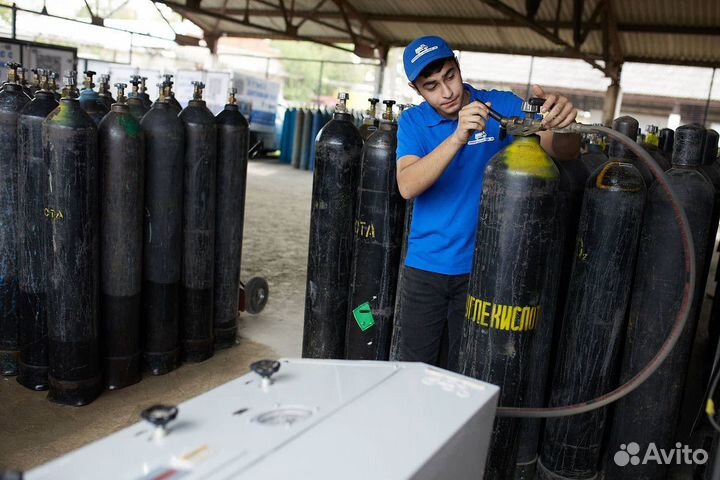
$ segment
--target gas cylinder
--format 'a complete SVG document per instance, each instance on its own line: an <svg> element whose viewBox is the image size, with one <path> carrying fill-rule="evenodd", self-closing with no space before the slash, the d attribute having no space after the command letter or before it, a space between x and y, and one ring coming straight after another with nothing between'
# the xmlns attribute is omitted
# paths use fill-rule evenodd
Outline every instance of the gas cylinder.
<svg viewBox="0 0 720 480"><path fill-rule="evenodd" d="M549 403L551 407L580 403L609 392L615 385L631 285L646 193L645 185L639 170L623 158L612 158L593 174L587 184L584 194L565 309ZM590 479L597 475L607 411L603 408L584 414L546 420L537 475L541 479L571 478L576 479Z"/></svg>
<svg viewBox="0 0 720 480"><path fill-rule="evenodd" d="M51 71L49 74L50 88L54 96L56 101L59 102L61 95L59 91L58 92L57 79L57 73Z"/></svg>
<svg viewBox="0 0 720 480"><path fill-rule="evenodd" d="M282 130L280 142L280 157L279 159L281 163L287 163L287 156L288 152L287 147L287 139L290 133L291 126L290 121L292 113L292 108L287 108L284 113L283 117Z"/></svg>
<svg viewBox="0 0 720 480"><path fill-rule="evenodd" d="M106 107L104 100L99 97L98 93L92 89L96 86L93 82L93 76L97 73L89 70L84 72L85 74L85 78L83 84L84 88L80 92L79 102L82 109L98 124L109 111L109 107Z"/></svg>
<svg viewBox="0 0 720 480"><path fill-rule="evenodd" d="M304 134L306 109L299 108L297 112L294 131L292 149L291 163L294 168L300 168L300 161L302 150L302 141Z"/></svg>
<svg viewBox="0 0 720 480"><path fill-rule="evenodd" d="M141 77L137 75L134 75L129 79L132 86L132 91L128 94L127 103L131 115L136 118L139 122L145 114L149 110L141 98L139 90L141 82Z"/></svg>
<svg viewBox="0 0 720 480"><path fill-rule="evenodd" d="M558 169L540 146L538 136L520 137L490 160L484 175L472 272L470 276L466 309L466 316L460 341L459 370L463 374L502 386L499 406L521 406L530 378L530 363L534 337L548 338L540 330L552 327L553 319L543 316L543 307L548 303L547 296L556 294L558 274L552 270L557 264L552 258L557 229L555 223L559 178ZM517 419L499 418L495 422L485 473L487 479L511 479L515 468L518 447L519 423ZM523 106L528 115L535 115L542 103L542 99L532 99Z"/></svg>
<svg viewBox="0 0 720 480"><path fill-rule="evenodd" d="M303 338L303 358L329 358L340 359L344 357L345 334L352 254L355 184L353 176L356 164L360 162L363 142L352 115L348 111L346 105L349 95L341 91L338 95L338 100L332 120L325 125L317 137L312 199Z"/></svg>
<svg viewBox="0 0 720 480"><path fill-rule="evenodd" d="M394 309L394 318L392 336L389 356L389 360L394 361L399 360L399 342L402 335L401 314L402 309L401 294L403 286L403 282L408 245L408 239L412 220L414 205L413 199L405 201L405 210L403 228L403 232L397 281L396 288L396 299Z"/></svg>
<svg viewBox="0 0 720 480"><path fill-rule="evenodd" d="M559 341L563 315L575 250L575 243L583 200L584 189L589 175L585 162L574 160L553 160L559 172L558 219L556 226L556 239L554 243L563 247L552 251L551 258L555 263L550 271L559 276L559 285L555 295L550 294L546 298L546 304L542 308L543 314L552 324L548 328L540 329L534 341L531 355L530 378L535 379L528 384L528 389L525 396L525 406L532 407L545 406L551 369ZM543 423L540 419L520 419L519 445L515 475L516 480L535 479L539 444ZM551 283L557 281L551 278Z"/></svg>
<svg viewBox="0 0 720 480"><path fill-rule="evenodd" d="M647 133L645 137L645 140L642 144L643 148L651 155L661 169L665 171L669 170L671 167L671 161L659 147L660 140L659 137L659 128L655 125L648 125L646 128Z"/></svg>
<svg viewBox="0 0 720 480"><path fill-rule="evenodd" d="M30 98L34 98L35 94L40 88L40 75L39 70L35 68L36 69L31 69L32 79L29 86L30 94Z"/></svg>
<svg viewBox="0 0 720 480"><path fill-rule="evenodd" d="M19 350L18 281L17 232L15 220L17 213L17 134L19 113L30 100L24 92L19 80L17 72L20 67L19 63L8 63L7 81L0 95L0 172L0 245L0 374L7 376L17 375Z"/></svg>
<svg viewBox="0 0 720 480"><path fill-rule="evenodd" d="M713 187L699 170L702 160L702 147L705 129L698 125L690 124L676 129L673 156L673 168L666 173L670 185L686 212L694 244L697 273L693 300L684 330L669 355L662 364L643 384L616 403L609 441L605 448L608 454L604 461L604 479L632 479L648 480L666 477L669 465L662 462L650 462L633 465L619 466L614 460L614 454L631 441L645 447L653 442L659 450L674 451L676 439L675 435L689 362L689 358L703 296L702 267L706 259L708 229L712 219ZM655 183L649 189L640 239L623 358L619 383L624 383L634 376L655 356L671 329L681 305L685 280L681 236L672 207L659 185Z"/></svg>
<svg viewBox="0 0 720 480"><path fill-rule="evenodd" d="M164 74L163 77L164 79L162 83L165 85L165 96L171 108L179 114L182 109L181 105L179 103L175 98L175 94L172 89L174 82L172 81L173 75L169 74Z"/></svg>
<svg viewBox="0 0 720 480"><path fill-rule="evenodd" d="M151 108L153 103L150 98L147 92L147 87L146 85L147 77L140 77L140 90L139 88L138 96L142 101L147 111Z"/></svg>
<svg viewBox="0 0 720 480"><path fill-rule="evenodd" d="M313 143L314 137L312 137L312 130L313 112L311 109L307 109L303 118L303 123L301 143L299 163L299 168L303 170L308 170L309 166L310 153L310 149Z"/></svg>
<svg viewBox="0 0 720 480"><path fill-rule="evenodd" d="M714 199L713 216L709 231L708 246L710 252L712 252L715 245L716 234L720 217L720 171L716 168L715 163L717 157L718 141L719 137L718 132L712 129L707 129L703 146L703 160L700 169L713 186L714 190ZM704 268L703 284L704 283L711 266L712 255L708 255Z"/></svg>
<svg viewBox="0 0 720 480"><path fill-rule="evenodd" d="M289 117L289 124L288 133L284 145L284 156L283 162L287 164L291 164L292 160L295 132L295 127L297 116L297 109L291 107Z"/></svg>
<svg viewBox="0 0 720 480"><path fill-rule="evenodd" d="M223 110L216 117L218 141L217 154L216 221L215 228L214 339L216 348L226 348L234 345L236 340L240 276L248 154L249 132L248 122L240 112L235 97L237 90L233 87L228 90L228 102Z"/></svg>
<svg viewBox="0 0 720 480"><path fill-rule="evenodd" d="M599 134L586 134L587 143L585 152L581 155L581 160L589 173L593 173L608 160L608 156L604 153Z"/></svg>
<svg viewBox="0 0 720 480"><path fill-rule="evenodd" d="M396 179L397 124L393 112L394 100L384 100L386 108L378 128L364 143L362 154L357 206L355 214L354 237L350 287L350 302L346 328L345 358L356 360L388 360L392 334L398 271L402 246L404 214L404 200L399 192Z"/></svg>
<svg viewBox="0 0 720 480"><path fill-rule="evenodd" d="M111 109L112 104L116 103L116 100L112 96L110 89L110 74L104 74L100 76L100 81L98 95L102 104L104 104L108 111Z"/></svg>
<svg viewBox="0 0 720 480"><path fill-rule="evenodd" d="M19 315L20 359L19 363L18 382L28 388L35 390L47 390L48 383L47 281L46 261L50 256L48 240L49 234L49 221L37 212L44 212L48 181L48 168L43 153L42 125L45 118L59 105L50 89L48 71L39 68L40 83L34 99L22 108L18 122L18 187L17 236L19 295L18 307Z"/></svg>
<svg viewBox="0 0 720 480"><path fill-rule="evenodd" d="M628 163L632 163L640 172L647 188L654 182L654 178L646 166L640 163L635 155L623 143L612 141L608 148L608 156L615 158L623 158ZM615 119L613 123L613 129L622 133L638 143L643 144L638 139L639 125L637 120L630 116L622 116Z"/></svg>
<svg viewBox="0 0 720 480"><path fill-rule="evenodd" d="M184 361L199 362L213 356L214 251L215 237L216 192L217 127L214 117L202 99L202 92L205 86L202 82L194 81L193 98L179 116L185 126L186 147L184 169L182 294L181 299L181 351Z"/></svg>
<svg viewBox="0 0 720 480"><path fill-rule="evenodd" d="M103 369L105 384L111 390L125 387L140 381L141 356L140 351L143 224L144 157L145 153L144 138L140 125L125 102L124 89L127 84L117 83L117 101L98 126L98 139L100 163L101 274L100 279L101 297L100 301Z"/></svg>
<svg viewBox="0 0 720 480"><path fill-rule="evenodd" d="M183 169L185 153L185 127L164 96L165 86L159 83L160 95L159 99L142 119L141 126L145 135L145 183L144 200L145 206L143 264L143 310L144 328L143 355L146 368L154 375L166 374L178 367L179 357L180 293L182 256L183 180Z"/></svg>
<svg viewBox="0 0 720 480"><path fill-rule="evenodd" d="M647 125L646 130L645 143L650 145L659 146L659 127L655 125Z"/></svg>
<svg viewBox="0 0 720 480"><path fill-rule="evenodd" d="M30 98L34 97L30 88L30 84L27 79L27 70L20 65L17 69L17 74L18 82L21 86L24 93Z"/></svg>
<svg viewBox="0 0 720 480"><path fill-rule="evenodd" d="M87 404L96 398L102 389L98 347L99 233L99 178L97 148L97 127L76 98L76 72L71 72L66 81L60 106L48 115L43 124L43 138L49 178L45 214L50 230L50 259L51 269L48 290L49 372L49 399L54 402L77 406Z"/></svg>
<svg viewBox="0 0 720 480"><path fill-rule="evenodd" d="M363 120L362 126L360 128L360 132L363 139L365 142L370 136L370 135L376 131L379 125L379 121L377 118L377 113L376 111L379 100L378 98L369 98L368 101L370 105Z"/></svg>
<svg viewBox="0 0 720 480"><path fill-rule="evenodd" d="M665 156L669 163L672 161L673 148L674 140L674 131L668 128L664 128L659 131L658 138L658 146Z"/></svg>
<svg viewBox="0 0 720 480"><path fill-rule="evenodd" d="M317 137L317 135L326 122L325 122L323 113L319 109L313 113L312 125L311 130L311 139L309 163L309 169L314 171L315 163L315 144Z"/></svg>

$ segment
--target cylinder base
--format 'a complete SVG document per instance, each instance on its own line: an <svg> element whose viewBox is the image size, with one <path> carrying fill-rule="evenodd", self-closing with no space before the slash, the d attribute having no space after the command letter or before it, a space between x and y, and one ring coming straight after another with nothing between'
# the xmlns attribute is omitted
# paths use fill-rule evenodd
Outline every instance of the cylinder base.
<svg viewBox="0 0 720 480"><path fill-rule="evenodd" d="M143 352L144 365L144 369L153 375L164 375L178 368L179 364L179 353L178 349L167 352Z"/></svg>
<svg viewBox="0 0 720 480"><path fill-rule="evenodd" d="M536 477L537 463L538 459L536 456L532 461L525 463L519 464L521 463L516 464L515 476L514 479L517 480L534 480Z"/></svg>
<svg viewBox="0 0 720 480"><path fill-rule="evenodd" d="M103 387L101 375L89 379L74 381L63 381L49 376L49 389L47 398L52 402L70 406L81 406L89 404L93 401L101 394Z"/></svg>
<svg viewBox="0 0 720 480"><path fill-rule="evenodd" d="M579 476L568 477L554 473L543 466L542 462L539 458L536 463L537 479L540 480L596 480L600 477L598 474L585 478L577 477Z"/></svg>
<svg viewBox="0 0 720 480"><path fill-rule="evenodd" d="M236 345L237 329L237 325L234 320L230 326L215 326L214 331L214 345L215 349L223 349L230 348Z"/></svg>
<svg viewBox="0 0 720 480"><path fill-rule="evenodd" d="M105 382L106 387L110 390L120 389L134 384L140 382L142 378L140 369L141 359L140 352L131 356L123 357L103 358L103 362Z"/></svg>
<svg viewBox="0 0 720 480"><path fill-rule="evenodd" d="M49 366L44 366L28 365L19 360L19 371L17 379L18 383L27 388L36 391L43 391L49 389L49 382L48 378Z"/></svg>
<svg viewBox="0 0 720 480"><path fill-rule="evenodd" d="M205 339L201 340L181 340L182 348L182 358L183 362L192 363L198 363L206 360L213 356L214 352L213 343L213 339Z"/></svg>
<svg viewBox="0 0 720 480"><path fill-rule="evenodd" d="M14 376L18 375L18 367L19 351L11 350L0 350L0 375L5 376Z"/></svg>

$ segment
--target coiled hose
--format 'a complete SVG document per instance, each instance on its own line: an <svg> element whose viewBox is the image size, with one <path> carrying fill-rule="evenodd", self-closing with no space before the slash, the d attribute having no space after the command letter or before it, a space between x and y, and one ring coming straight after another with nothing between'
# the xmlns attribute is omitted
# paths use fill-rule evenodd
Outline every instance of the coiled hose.
<svg viewBox="0 0 720 480"><path fill-rule="evenodd" d="M656 355L636 375L614 390L591 400L571 405L541 408L529 407L498 407L496 415L507 417L540 418L553 418L580 414L601 408L624 397L637 388L656 371L673 349L685 326L692 302L696 276L696 269L693 240L685 212L671 188L664 173L646 151L633 140L621 133L606 127L574 123L567 127L552 130L556 133L587 133L598 132L622 143L639 158L650 171L670 201L681 234L686 278L681 305L671 331Z"/></svg>

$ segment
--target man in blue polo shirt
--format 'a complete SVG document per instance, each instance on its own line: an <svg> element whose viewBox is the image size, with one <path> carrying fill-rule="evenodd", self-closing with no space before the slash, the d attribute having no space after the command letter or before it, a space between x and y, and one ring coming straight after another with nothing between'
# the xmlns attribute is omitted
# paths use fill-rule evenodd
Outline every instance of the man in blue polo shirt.
<svg viewBox="0 0 720 480"><path fill-rule="evenodd" d="M399 325L396 352L397 360L438 364L443 332L447 326L448 341L448 368L455 370L466 299L468 282L472 264L484 170L491 157L510 143L512 138L500 139L499 123L488 118L488 105L504 116L523 116L522 99L510 92L478 90L463 82L457 59L448 44L440 37L429 36L416 39L407 46L404 52L404 68L412 88L424 98L425 102L404 112L399 121L397 153L397 180L400 193L406 199L415 199L400 297L401 309L396 321ZM546 95L542 88L533 86L533 95L546 99L541 111L545 114L543 122L547 128L567 126L576 119L577 111L566 97L554 94ZM565 159L578 158L580 139L573 135L556 135L546 131L540 133L542 147L553 157Z"/></svg>

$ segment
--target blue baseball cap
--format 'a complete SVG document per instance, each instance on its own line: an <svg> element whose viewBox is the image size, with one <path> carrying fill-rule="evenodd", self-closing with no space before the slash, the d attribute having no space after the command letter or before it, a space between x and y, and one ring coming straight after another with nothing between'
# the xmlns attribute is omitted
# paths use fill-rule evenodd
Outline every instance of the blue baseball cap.
<svg viewBox="0 0 720 480"><path fill-rule="evenodd" d="M454 53L445 40L437 36L425 36L413 40L405 49L403 55L404 68L409 81L414 82L424 68L435 60L454 57Z"/></svg>

